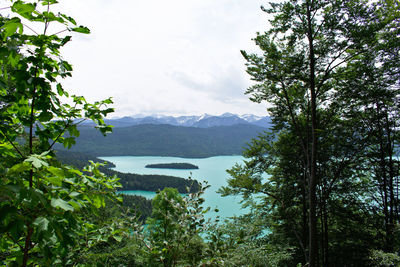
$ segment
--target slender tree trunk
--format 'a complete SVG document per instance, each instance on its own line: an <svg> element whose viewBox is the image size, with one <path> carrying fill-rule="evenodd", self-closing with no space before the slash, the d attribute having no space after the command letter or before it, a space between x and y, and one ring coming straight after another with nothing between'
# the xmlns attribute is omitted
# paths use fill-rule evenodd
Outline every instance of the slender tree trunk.
<svg viewBox="0 0 400 267"><path fill-rule="evenodd" d="M329 249L328 243L329 245L328 234L328 219L327 204L327 200L328 198L325 190L323 187L321 195L320 208L320 218L321 222L320 227L321 231L320 244L322 266L327 267L329 266L329 254L328 247Z"/></svg>
<svg viewBox="0 0 400 267"><path fill-rule="evenodd" d="M27 235L25 239L25 244L23 254L23 261L21 266L24 267L26 267L29 257L29 252L31 245L31 238L33 233L33 229L29 224L27 227Z"/></svg>
<svg viewBox="0 0 400 267"><path fill-rule="evenodd" d="M317 219L316 213L317 203L316 191L317 179L317 145L318 141L317 134L317 126L316 95L315 72L315 61L313 33L312 23L311 6L310 2L307 1L307 17L308 31L309 53L309 79L310 85L311 105L312 137L311 165L311 169L309 185L309 253L309 259L310 267L316 267L318 264Z"/></svg>
<svg viewBox="0 0 400 267"><path fill-rule="evenodd" d="M398 165L399 165L397 161L397 174L395 176L395 181L394 181L396 189L395 200L396 198L395 205L395 217L397 224L400 220L399 209L399 182L400 184L399 177L400 176L399 169L400 169Z"/></svg>
<svg viewBox="0 0 400 267"><path fill-rule="evenodd" d="M307 184L307 170L305 170L302 189L302 231L303 229L302 235L302 239L304 247L306 247L308 242L308 224L307 215L308 217L307 210L307 192L306 188ZM308 257L306 249L304 252L304 264L308 262Z"/></svg>
<svg viewBox="0 0 400 267"><path fill-rule="evenodd" d="M391 159L393 171L393 191L395 191L394 196L394 219L396 223L398 223L400 219L399 216L399 176L400 176L399 172L400 168L399 169L399 164L398 160L395 160L393 163L393 159L392 156L394 147L394 143L393 141L393 146L391 146ZM395 118L394 122L393 129L397 129L396 120ZM397 166L397 168L395 168L395 167L395 162Z"/></svg>
<svg viewBox="0 0 400 267"><path fill-rule="evenodd" d="M32 155L34 151L33 150L33 133L35 121L35 116L34 112L35 112L36 90L36 84L33 88L33 94L31 104L30 116L29 135L29 154ZM34 229L33 228L28 222L27 225L27 234L25 238L25 242L23 252L23 261L21 266L23 267L27 266L27 264L29 257L29 252L31 248L31 244L32 242L31 240ZM31 189L33 186L33 180L34 172L32 167L29 174L29 188ZM37 75L37 66L35 72L35 78Z"/></svg>
<svg viewBox="0 0 400 267"><path fill-rule="evenodd" d="M325 250L324 259L324 265L325 267L329 267L330 266L329 261L329 242L328 223L328 219L327 204L325 200L323 210L324 233L324 252Z"/></svg>
<svg viewBox="0 0 400 267"><path fill-rule="evenodd" d="M387 152L389 159L388 165L389 169L389 178L388 182L389 198L389 233L388 248L390 252L393 252L393 246L394 218L394 211L395 201L393 183L394 179L393 159L392 150L391 129L389 123L389 117L387 109L385 112L386 124L387 146Z"/></svg>
<svg viewBox="0 0 400 267"><path fill-rule="evenodd" d="M378 177L381 177L381 184L383 196L383 209L385 229L385 251L388 251L389 247L389 234L390 230L389 224L389 220L388 197L388 184L386 166L385 153L384 136L382 124L381 119L381 107L379 103L376 103L377 114L378 118L377 122L378 132L379 146L379 150L380 174L378 174Z"/></svg>
<svg viewBox="0 0 400 267"><path fill-rule="evenodd" d="M320 221L320 236L319 240L320 244L319 243L320 248L320 252L321 258L322 266L326 267L325 260L325 252L324 241L325 243L324 237L325 237L323 233L325 232L324 227L325 227L323 209L324 203L320 202L320 215L319 213Z"/></svg>

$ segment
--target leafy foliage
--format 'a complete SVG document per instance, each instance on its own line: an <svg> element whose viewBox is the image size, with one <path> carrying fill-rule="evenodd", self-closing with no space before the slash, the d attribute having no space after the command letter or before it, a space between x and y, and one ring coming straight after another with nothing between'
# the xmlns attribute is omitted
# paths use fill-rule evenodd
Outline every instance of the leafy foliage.
<svg viewBox="0 0 400 267"><path fill-rule="evenodd" d="M232 175L227 187L221 189L221 193L242 195L255 212L265 214L262 218L264 227L268 234L264 244L279 248L285 245L293 248L289 265L293 266L299 263L310 266L363 266L374 265L370 260L370 251L382 250L386 253L398 252L398 240L393 233L399 221L399 200L396 194L399 184L398 162L396 158L398 143L399 64L392 59L399 56L399 1L304 1L273 2L263 10L272 16L269 30L258 34L254 40L263 53L258 54L241 51L247 62L247 71L256 83L247 90L251 100L257 102L268 101L273 127L270 133L264 134L253 140L244 154L247 158L244 164L235 166L228 172Z"/></svg>
<svg viewBox="0 0 400 267"><path fill-rule="evenodd" d="M103 117L114 110L106 106L113 102L109 99L89 104L82 96L70 96L61 84L61 79L71 76L72 66L60 56L60 49L71 40L71 36L62 36L48 33L50 23L61 23L66 30L82 33L90 33L86 27L78 26L73 19L61 13L55 14L50 9L57 1L39 1L32 3L18 0L10 2L14 17L8 18L0 16L0 111L0 151L1 155L0 172L0 208L1 212L0 229L0 261L2 265L15 266L39 265L43 266L71 264L76 254L80 249L91 246L99 240L114 235L117 240L118 233L111 229L102 229L101 225L92 223L86 215L96 216L98 208L104 207L106 199L116 199L115 188L120 186L116 177L108 177L99 171L100 165L92 163L82 171L66 166L61 165L55 160L52 148L56 142L70 148L79 134L76 120L92 119L101 133L105 134L112 129L104 123ZM42 33L28 34L30 21L43 25ZM68 104L60 100L64 97L69 98Z"/></svg>
<svg viewBox="0 0 400 267"><path fill-rule="evenodd" d="M198 193L192 193L185 197L181 196L176 189L170 188L166 188L157 194L152 203L153 208L151 217L147 221L147 228L145 231L146 252L148 255L148 263L152 266L175 266L184 264L197 265L205 258L203 254L205 254L206 245L201 237L202 232L204 234L209 222L205 220L204 215L208 210L201 206L204 200L201 196L207 187L202 187Z"/></svg>
<svg viewBox="0 0 400 267"><path fill-rule="evenodd" d="M151 215L152 209L152 201L141 196L131 195L122 194L123 201L122 206L124 208L128 209L128 215L133 216L137 216L140 222L145 222L147 218Z"/></svg>

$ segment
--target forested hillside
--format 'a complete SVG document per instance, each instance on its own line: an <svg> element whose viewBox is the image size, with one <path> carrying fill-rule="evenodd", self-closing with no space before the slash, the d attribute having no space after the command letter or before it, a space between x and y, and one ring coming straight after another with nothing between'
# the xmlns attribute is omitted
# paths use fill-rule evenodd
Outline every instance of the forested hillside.
<svg viewBox="0 0 400 267"><path fill-rule="evenodd" d="M95 129L91 127L79 127L80 135L76 140L76 145L71 148L71 151L83 152L98 156L165 156L188 157L207 157L221 155L240 155L247 143L253 138L264 131L266 129L252 125L241 125L225 126L206 128L184 127L165 125L154 125L148 124L128 127L114 128L113 132L109 134L105 137Z"/></svg>

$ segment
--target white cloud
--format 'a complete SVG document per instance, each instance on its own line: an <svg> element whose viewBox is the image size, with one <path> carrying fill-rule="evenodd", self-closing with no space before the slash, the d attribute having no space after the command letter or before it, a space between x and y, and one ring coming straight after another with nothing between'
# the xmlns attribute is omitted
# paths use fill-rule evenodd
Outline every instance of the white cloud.
<svg viewBox="0 0 400 267"><path fill-rule="evenodd" d="M245 70L244 61L239 53L240 49L255 50L252 39L257 31L265 30L267 18L259 7L266 2L259 0L139 0L61 0L59 6L63 13L73 16L78 23L89 27L93 33L87 36L73 33L73 41L63 49L63 55L74 67L73 77L65 81L65 87L72 89L74 93L86 96L90 100L98 100L112 96L115 102L116 116L157 113L177 115L186 115L207 113L218 114L226 112L265 115L265 104L259 105L252 103L244 93L250 82Z"/></svg>

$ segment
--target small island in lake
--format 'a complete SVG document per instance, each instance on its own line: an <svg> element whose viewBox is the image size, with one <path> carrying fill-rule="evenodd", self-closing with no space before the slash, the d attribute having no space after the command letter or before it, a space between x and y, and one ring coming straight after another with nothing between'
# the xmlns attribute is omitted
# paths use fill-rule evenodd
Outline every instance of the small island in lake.
<svg viewBox="0 0 400 267"><path fill-rule="evenodd" d="M161 163L159 164L149 164L144 167L149 168L157 168L174 169L199 169L198 166L188 163Z"/></svg>

